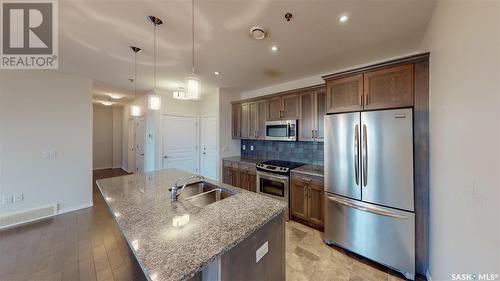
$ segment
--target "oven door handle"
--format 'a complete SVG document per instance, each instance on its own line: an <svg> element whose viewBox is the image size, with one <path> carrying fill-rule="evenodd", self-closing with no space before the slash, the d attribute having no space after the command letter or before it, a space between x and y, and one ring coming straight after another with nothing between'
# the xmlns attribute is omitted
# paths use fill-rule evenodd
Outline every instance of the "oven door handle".
<svg viewBox="0 0 500 281"><path fill-rule="evenodd" d="M257 176L271 180L278 180L285 181L289 181L289 178L286 176L284 176L273 174L268 173L259 171L257 172Z"/></svg>

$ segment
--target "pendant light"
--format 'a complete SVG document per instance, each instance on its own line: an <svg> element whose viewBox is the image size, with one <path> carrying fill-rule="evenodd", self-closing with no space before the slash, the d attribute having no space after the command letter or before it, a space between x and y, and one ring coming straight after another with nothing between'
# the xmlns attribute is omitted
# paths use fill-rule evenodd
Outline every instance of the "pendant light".
<svg viewBox="0 0 500 281"><path fill-rule="evenodd" d="M184 100L188 100L190 99L185 92L183 87L180 87L178 90L173 92L173 98L175 99Z"/></svg>
<svg viewBox="0 0 500 281"><path fill-rule="evenodd" d="M153 24L154 38L153 50L154 82L153 89L152 93L148 96L148 109L153 110L159 110L161 107L161 100L159 96L156 92L157 92L156 87L156 27L162 24L163 24L162 20L154 16L147 16L148 20Z"/></svg>
<svg viewBox="0 0 500 281"><path fill-rule="evenodd" d="M134 99L133 103L130 108L131 112L130 111L131 116L137 117L140 116L141 112L141 109L138 104L137 106L135 99L136 99L136 89L137 67L137 54L143 51L141 50L143 49L134 46L130 46L130 48L134 53L134 77L133 81L134 85Z"/></svg>
<svg viewBox="0 0 500 281"><path fill-rule="evenodd" d="M185 78L186 86L186 95L191 99L199 100L201 97L201 80L195 76L195 71L194 50L195 39L194 26L194 0L192 0L192 71L191 76L189 76Z"/></svg>

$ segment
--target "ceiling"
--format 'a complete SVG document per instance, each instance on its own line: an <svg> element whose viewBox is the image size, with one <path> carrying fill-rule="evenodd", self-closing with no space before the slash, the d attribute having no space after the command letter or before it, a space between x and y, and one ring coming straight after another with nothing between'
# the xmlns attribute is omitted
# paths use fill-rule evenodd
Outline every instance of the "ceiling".
<svg viewBox="0 0 500 281"><path fill-rule="evenodd" d="M319 0L299 1L243 0L195 0L195 22L196 34L195 53L196 73L201 76L204 91L216 87L232 88L242 91L259 88L374 60L406 54L417 50L433 11L435 2L430 0L408 1L392 0L370 1L323 1ZM153 89L152 55L153 45L153 27L146 19L146 15L155 15L165 22L157 29L157 87L167 90L174 90L183 84L183 79L191 70L191 0L147 1L96 1L70 0L59 1L60 27L60 68L62 72L86 76L95 80L95 95L118 91L133 97L133 85L129 80L133 75L133 55L128 46L134 45L145 49L138 57L138 92L143 93ZM267 29L269 35L263 40L258 41L251 38L248 30L255 25L261 25ZM338 19L341 14L349 14L349 21L345 24L339 23ZM284 18L286 11L294 15L289 23ZM275 44L279 46L278 52L271 52L270 47ZM214 75L214 71L220 72L219 76Z"/></svg>

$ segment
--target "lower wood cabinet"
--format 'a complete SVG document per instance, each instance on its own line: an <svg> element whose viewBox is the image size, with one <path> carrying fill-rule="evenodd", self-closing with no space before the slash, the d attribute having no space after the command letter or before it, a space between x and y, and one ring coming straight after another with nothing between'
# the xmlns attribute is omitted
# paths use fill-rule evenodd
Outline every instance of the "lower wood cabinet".
<svg viewBox="0 0 500 281"><path fill-rule="evenodd" d="M241 163L234 161L223 160L223 182L230 185L251 191L256 192L256 171L255 166L251 164Z"/></svg>
<svg viewBox="0 0 500 281"><path fill-rule="evenodd" d="M290 204L291 212L291 219L323 231L324 227L324 181L323 177L305 175L297 173L292 173L291 186L291 200Z"/></svg>

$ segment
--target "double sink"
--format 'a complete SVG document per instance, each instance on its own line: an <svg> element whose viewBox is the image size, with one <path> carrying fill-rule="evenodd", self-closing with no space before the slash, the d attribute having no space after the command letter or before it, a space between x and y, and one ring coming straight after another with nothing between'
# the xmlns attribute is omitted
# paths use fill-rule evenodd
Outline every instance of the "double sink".
<svg viewBox="0 0 500 281"><path fill-rule="evenodd" d="M186 185L185 189L179 196L179 200L182 200L199 207L203 207L224 199L234 195L234 194L223 189L218 186L205 181L199 181Z"/></svg>

